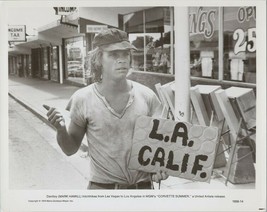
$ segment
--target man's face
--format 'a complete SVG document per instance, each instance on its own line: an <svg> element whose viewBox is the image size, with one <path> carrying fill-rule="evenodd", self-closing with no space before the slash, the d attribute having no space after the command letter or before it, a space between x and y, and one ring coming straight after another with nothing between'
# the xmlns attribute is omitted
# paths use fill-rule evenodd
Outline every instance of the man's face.
<svg viewBox="0 0 267 212"><path fill-rule="evenodd" d="M110 51L108 52L104 51L103 54L102 64L103 70L102 75L103 73L103 78L119 80L120 79L125 78L129 70L130 66L130 51L128 50L117 50L115 51Z"/></svg>

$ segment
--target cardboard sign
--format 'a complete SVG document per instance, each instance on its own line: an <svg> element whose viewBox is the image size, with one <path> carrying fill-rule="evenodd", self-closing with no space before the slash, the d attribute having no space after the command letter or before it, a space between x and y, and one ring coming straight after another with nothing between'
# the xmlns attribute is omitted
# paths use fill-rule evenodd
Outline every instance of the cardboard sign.
<svg viewBox="0 0 267 212"><path fill-rule="evenodd" d="M15 41L13 42L24 41L25 43L26 39L26 26L24 25L9 25L8 28L8 41Z"/></svg>
<svg viewBox="0 0 267 212"><path fill-rule="evenodd" d="M218 128L194 125L184 122L177 122L167 119L157 119L145 116L142 116L137 119L134 132L133 140L133 144L129 166L130 169L134 169L151 173L154 173L160 170L166 171L168 175L178 177L189 179L195 181L209 182L214 164L216 151L216 146L219 140L219 133Z"/></svg>

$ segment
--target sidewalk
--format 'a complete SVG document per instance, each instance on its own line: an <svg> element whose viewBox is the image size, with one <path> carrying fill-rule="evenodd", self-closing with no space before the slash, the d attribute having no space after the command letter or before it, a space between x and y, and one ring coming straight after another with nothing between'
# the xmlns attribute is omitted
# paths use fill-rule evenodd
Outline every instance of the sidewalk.
<svg viewBox="0 0 267 212"><path fill-rule="evenodd" d="M25 106L30 110L41 118L47 120L46 115L47 111L41 106L44 104L63 110L61 111L66 114L65 108L67 104L69 99L74 92L79 89L79 87L63 84L65 85L54 82L45 80L27 78L9 77L9 95L16 99L18 101Z"/></svg>
<svg viewBox="0 0 267 212"><path fill-rule="evenodd" d="M46 110L41 106L44 104L55 107L61 110L64 116L64 117L68 117L68 113L65 109L69 99L74 92L80 88L70 85L60 84L53 82L44 80L27 78L20 78L11 76L9 79L9 95L15 99L21 104L31 111L46 123L51 126L47 120L46 115ZM225 186L223 178L212 178L210 183L195 182L179 178L170 177L161 183L161 188L164 189L255 189L255 183L233 185L229 181L227 186ZM84 140L81 148L85 153L87 150L86 141ZM66 118L67 125L70 119ZM158 185L155 185L156 190ZM83 167L86 169L88 167Z"/></svg>

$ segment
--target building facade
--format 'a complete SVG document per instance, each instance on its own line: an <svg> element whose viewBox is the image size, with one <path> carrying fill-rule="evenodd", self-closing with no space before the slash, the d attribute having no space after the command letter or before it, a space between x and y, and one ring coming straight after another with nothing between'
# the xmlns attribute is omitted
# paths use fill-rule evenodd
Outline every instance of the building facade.
<svg viewBox="0 0 267 212"><path fill-rule="evenodd" d="M38 35L27 38L27 42L13 44L9 50L9 74L19 75L22 68L20 76L41 78L46 80L50 80L60 83L74 83L78 85L85 85L91 82L87 62L87 53L94 48L92 41L95 35L100 29L113 27L121 29L127 32L131 43L137 47L137 51L133 52L132 73L129 77L153 88L156 83L164 84L174 80L175 69L179 68L174 60L175 48L179 48L179 41L175 41L174 34L179 32L179 20L175 20L175 7L80 7L70 15L59 16L59 21L38 28ZM223 87L236 86L256 88L256 7L245 7L190 7L188 19L189 23L191 84L217 84Z"/></svg>

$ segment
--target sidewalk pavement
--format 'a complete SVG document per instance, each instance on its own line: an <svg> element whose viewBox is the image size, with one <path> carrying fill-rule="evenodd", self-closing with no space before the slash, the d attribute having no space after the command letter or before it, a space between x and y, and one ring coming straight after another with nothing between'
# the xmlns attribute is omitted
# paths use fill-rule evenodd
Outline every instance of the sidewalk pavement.
<svg viewBox="0 0 267 212"><path fill-rule="evenodd" d="M46 117L46 111L42 105L46 104L50 106L55 107L62 111L62 113L66 119L66 123L69 123L68 113L65 109L69 99L74 92L80 88L75 86L64 84L60 84L55 82L44 80L28 78L21 78L10 76L9 79L9 95L36 115L42 120L46 123L52 127L49 123ZM228 182L227 186L223 183L226 181L222 178L213 176L210 183L195 182L179 178L171 177L161 182L161 189L255 189L255 183L241 184L236 184L234 185ZM84 137L81 148L82 151L87 152L87 143ZM158 186L155 183L156 190ZM78 167L79 169L83 169L82 167ZM88 166L83 168L88 169Z"/></svg>

